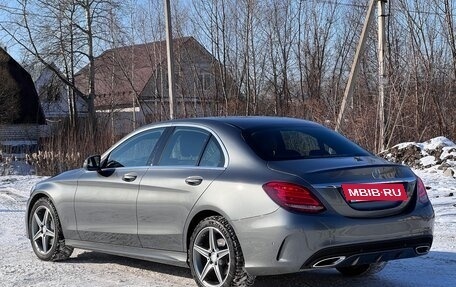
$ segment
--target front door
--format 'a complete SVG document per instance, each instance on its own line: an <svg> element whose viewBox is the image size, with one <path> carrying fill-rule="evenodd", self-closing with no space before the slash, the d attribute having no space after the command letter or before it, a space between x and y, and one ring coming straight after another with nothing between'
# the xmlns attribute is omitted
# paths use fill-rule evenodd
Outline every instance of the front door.
<svg viewBox="0 0 456 287"><path fill-rule="evenodd" d="M125 140L112 150L107 156L101 171L87 171L79 178L77 190L75 196L75 210L78 232L81 240L102 243L141 247L137 232L136 202L141 180L150 166L151 155L164 129L152 129L135 135Z"/></svg>

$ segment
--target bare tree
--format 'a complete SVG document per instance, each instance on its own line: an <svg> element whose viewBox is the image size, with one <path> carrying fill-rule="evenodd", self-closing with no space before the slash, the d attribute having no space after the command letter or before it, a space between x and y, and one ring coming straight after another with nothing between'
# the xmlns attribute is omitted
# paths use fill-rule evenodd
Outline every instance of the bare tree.
<svg viewBox="0 0 456 287"><path fill-rule="evenodd" d="M93 131L96 125L96 118L94 105L95 91L95 79L94 60L96 51L95 45L102 47L107 40L104 32L109 20L109 12L119 4L114 0L65 0L61 1L55 0L18 0L14 8L3 8L3 12L7 13L9 21L0 24L0 28L15 42L21 46L25 51L38 59L44 66L53 71L56 75L70 90L68 97L70 116L74 123L77 115L75 100L76 95L80 95L87 102ZM87 81L87 89L78 89L75 84L74 79L75 72L88 62L89 75ZM64 70L63 74L60 69Z"/></svg>
<svg viewBox="0 0 456 287"><path fill-rule="evenodd" d="M331 126L338 110L366 9L366 1L274 0L261 1L245 0L181 1L173 1L173 24L176 37L193 36L213 55L207 68L215 79L214 91L205 88L205 79L201 74L202 69L191 49L180 54L177 60L178 74L186 78L178 83L180 112L182 116L207 115L241 115L264 114L305 117ZM386 145L390 146L402 140L419 140L442 134L456 138L456 120L454 95L456 91L456 59L455 4L448 0L398 0L388 2L387 34L388 38L387 70L389 79L385 101L385 125ZM75 115L74 94L79 92L88 102L92 113L98 81L94 64L95 55L104 50L164 40L163 2L154 0L117 2L119 0L17 0L16 8L1 8L8 12L0 26L16 42L26 51L47 66L54 62L62 72L55 71L73 94L68 96L71 113ZM360 76L344 120L346 128L342 132L373 151L378 147L378 92L376 33L372 30L367 41L366 53L361 63ZM159 64L150 81L150 88L145 96L133 88L132 105L148 106L153 121L167 118L167 105L165 67ZM114 55L112 60L121 66L120 72L130 80L129 85L134 88L134 61L124 61ZM86 87L78 91L74 82L75 73L86 64L87 71ZM164 58L160 49L151 49L145 57L152 59ZM114 82L115 77L103 80Z"/></svg>
<svg viewBox="0 0 456 287"><path fill-rule="evenodd" d="M293 46L293 39L296 35L295 25L294 20L297 14L292 11L292 1L271 1L265 9L269 19L271 19L265 26L267 38L267 45L269 52L268 60L271 64L271 71L269 75L269 82L271 86L275 100L274 114L278 115L282 115L286 114L290 106L291 102L290 80L289 78L291 57L290 56L291 50Z"/></svg>
<svg viewBox="0 0 456 287"><path fill-rule="evenodd" d="M440 1L435 1L434 5L439 9L436 11L442 11L444 16L445 24L443 25L445 28L448 44L451 50L453 70L454 79L456 79L456 38L455 33L456 33L454 24L455 20L455 15L453 10L454 8L454 2L450 2L449 0L444 0L442 9L441 6L442 5Z"/></svg>

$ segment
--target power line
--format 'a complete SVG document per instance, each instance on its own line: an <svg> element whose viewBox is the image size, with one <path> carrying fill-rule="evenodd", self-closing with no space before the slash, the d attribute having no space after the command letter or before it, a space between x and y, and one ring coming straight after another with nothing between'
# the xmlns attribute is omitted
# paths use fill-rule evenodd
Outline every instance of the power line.
<svg viewBox="0 0 456 287"><path fill-rule="evenodd" d="M368 6L363 4L350 3L344 2L335 1L327 0L315 0L320 3L321 3L337 5L349 7L353 7L367 9ZM401 12L406 12L411 13L422 14L440 16L447 16L443 13L428 11L424 11L405 9L393 8L389 9L392 11Z"/></svg>
<svg viewBox="0 0 456 287"><path fill-rule="evenodd" d="M317 2L328 4L331 4L344 6L353 7L362 8L366 8L369 6L361 4L348 3L335 1L325 0L317 0Z"/></svg>

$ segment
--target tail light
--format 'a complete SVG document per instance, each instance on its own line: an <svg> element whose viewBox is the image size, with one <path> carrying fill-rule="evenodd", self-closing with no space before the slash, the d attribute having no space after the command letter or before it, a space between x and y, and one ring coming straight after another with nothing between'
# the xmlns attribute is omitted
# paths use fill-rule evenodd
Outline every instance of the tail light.
<svg viewBox="0 0 456 287"><path fill-rule="evenodd" d="M263 185L264 191L268 194L270 198L280 206L288 210L309 213L317 213L325 210L325 208L321 202L306 188L292 183L280 182L270 182Z"/></svg>
<svg viewBox="0 0 456 287"><path fill-rule="evenodd" d="M418 199L420 203L424 204L429 202L429 199L427 193L426 188L421 178L417 177L417 189Z"/></svg>

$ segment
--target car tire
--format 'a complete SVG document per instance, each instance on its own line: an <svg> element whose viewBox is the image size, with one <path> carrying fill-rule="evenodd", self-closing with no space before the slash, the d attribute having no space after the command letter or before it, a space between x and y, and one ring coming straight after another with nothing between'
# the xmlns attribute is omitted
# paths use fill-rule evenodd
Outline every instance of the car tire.
<svg viewBox="0 0 456 287"><path fill-rule="evenodd" d="M379 272L383 270L387 263L388 262L382 262L378 263L366 264L354 266L340 267L336 267L336 268L339 272L345 276L367 276L372 275Z"/></svg>
<svg viewBox="0 0 456 287"><path fill-rule="evenodd" d="M233 229L226 219L220 216L212 216L201 221L195 228L190 239L190 244L188 250L188 257L189 263L193 277L198 285L202 287L223 286L223 287L234 286L238 287L245 286L252 286L256 278L245 271L243 254L238 240Z"/></svg>
<svg viewBox="0 0 456 287"><path fill-rule="evenodd" d="M73 247L66 246L57 212L51 201L47 198L39 198L31 209L28 226L29 234L33 250L37 257L45 261L57 261L64 260L70 257L73 251Z"/></svg>

